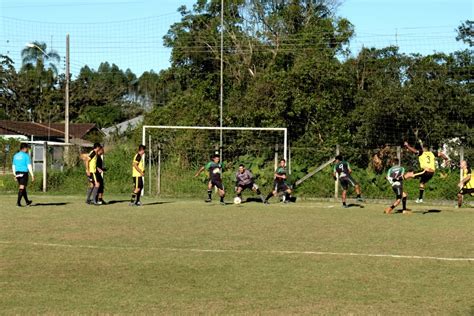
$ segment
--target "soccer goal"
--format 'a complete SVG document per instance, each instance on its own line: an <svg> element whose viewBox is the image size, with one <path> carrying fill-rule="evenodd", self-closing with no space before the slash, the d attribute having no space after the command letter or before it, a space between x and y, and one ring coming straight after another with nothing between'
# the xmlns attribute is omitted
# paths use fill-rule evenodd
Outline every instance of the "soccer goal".
<svg viewBox="0 0 474 316"><path fill-rule="evenodd" d="M216 152L220 154L224 170L223 178L228 184L233 186L231 179L240 163L245 164L263 183L267 183L278 163L281 158L288 160L288 133L287 128L239 127L171 126L163 126L145 125L142 129L142 143L147 146L147 153L145 160L147 178L145 182L147 186L145 191L151 194L186 192L193 194L192 182L196 186L196 180L191 180L196 170L210 160L210 155Z"/></svg>

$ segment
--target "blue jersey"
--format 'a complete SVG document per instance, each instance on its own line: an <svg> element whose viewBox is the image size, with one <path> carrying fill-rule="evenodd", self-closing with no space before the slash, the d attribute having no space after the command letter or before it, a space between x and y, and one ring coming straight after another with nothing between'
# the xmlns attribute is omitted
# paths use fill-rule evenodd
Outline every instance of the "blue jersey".
<svg viewBox="0 0 474 316"><path fill-rule="evenodd" d="M31 164L31 160L29 155L27 153L20 151L13 156L13 161L12 163L15 168L16 173L17 172L28 172L28 165Z"/></svg>

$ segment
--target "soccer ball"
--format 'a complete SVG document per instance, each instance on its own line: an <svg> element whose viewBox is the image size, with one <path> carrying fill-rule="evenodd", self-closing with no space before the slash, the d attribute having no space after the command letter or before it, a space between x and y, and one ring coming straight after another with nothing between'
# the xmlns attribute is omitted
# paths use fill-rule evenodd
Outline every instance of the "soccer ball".
<svg viewBox="0 0 474 316"><path fill-rule="evenodd" d="M235 202L233 203L237 205L241 204L241 198L239 197L235 197L233 202Z"/></svg>

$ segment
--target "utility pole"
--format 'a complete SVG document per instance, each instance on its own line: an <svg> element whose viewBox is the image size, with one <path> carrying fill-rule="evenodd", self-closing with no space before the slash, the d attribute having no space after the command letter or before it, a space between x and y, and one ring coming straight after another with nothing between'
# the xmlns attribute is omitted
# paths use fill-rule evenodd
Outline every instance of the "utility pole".
<svg viewBox="0 0 474 316"><path fill-rule="evenodd" d="M221 23L220 50L220 147L220 158L222 162L223 160L222 154L223 148L223 129L222 131L223 123L223 46L224 40L223 42L224 28L224 0L221 0Z"/></svg>

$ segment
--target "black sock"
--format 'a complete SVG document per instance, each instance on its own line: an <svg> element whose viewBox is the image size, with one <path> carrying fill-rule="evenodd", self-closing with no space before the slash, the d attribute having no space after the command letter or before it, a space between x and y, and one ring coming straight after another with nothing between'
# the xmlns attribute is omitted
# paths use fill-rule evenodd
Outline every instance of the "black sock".
<svg viewBox="0 0 474 316"><path fill-rule="evenodd" d="M361 198L361 194L357 194L356 198L357 196L357 198Z"/></svg>
<svg viewBox="0 0 474 316"><path fill-rule="evenodd" d="M257 189L256 191L257 195L261 195L261 193L260 189Z"/></svg>
<svg viewBox="0 0 474 316"><path fill-rule="evenodd" d="M402 200L403 210L406 210L406 207L407 197L403 197Z"/></svg>
<svg viewBox="0 0 474 316"><path fill-rule="evenodd" d="M242 194L241 193L237 193L237 197L241 198Z"/></svg>
<svg viewBox="0 0 474 316"><path fill-rule="evenodd" d="M26 204L27 202L28 204L29 200L27 196L27 193L26 186L23 190L23 196L25 200Z"/></svg>
<svg viewBox="0 0 474 316"><path fill-rule="evenodd" d="M21 205L21 201L23 194L23 190L25 189L19 189L18 194L17 201L17 205Z"/></svg>
<svg viewBox="0 0 474 316"><path fill-rule="evenodd" d="M211 200L212 198L212 190L208 190L207 192L208 196L208 199Z"/></svg>
<svg viewBox="0 0 474 316"><path fill-rule="evenodd" d="M395 205L392 204L390 207L392 210L395 208Z"/></svg>
<svg viewBox="0 0 474 316"><path fill-rule="evenodd" d="M220 197L220 202L224 203L224 197Z"/></svg>
<svg viewBox="0 0 474 316"><path fill-rule="evenodd" d="M138 204L140 201L141 193L141 189L136 195L136 199L135 203Z"/></svg>
<svg viewBox="0 0 474 316"><path fill-rule="evenodd" d="M420 189L419 192L419 199L423 199L424 189Z"/></svg>
<svg viewBox="0 0 474 316"><path fill-rule="evenodd" d="M291 196L290 193L286 192L285 193L285 201L290 201Z"/></svg>
<svg viewBox="0 0 474 316"><path fill-rule="evenodd" d="M273 192L269 193L265 200L267 201L273 196Z"/></svg>
<svg viewBox="0 0 474 316"><path fill-rule="evenodd" d="M90 202L91 196L93 189L92 187L89 187L87 191L87 193L86 202Z"/></svg>
<svg viewBox="0 0 474 316"><path fill-rule="evenodd" d="M342 202L342 203L345 207L346 203L346 202Z"/></svg>
<svg viewBox="0 0 474 316"><path fill-rule="evenodd" d="M129 202L134 203L136 198L136 193L133 192L131 196L131 201Z"/></svg>

